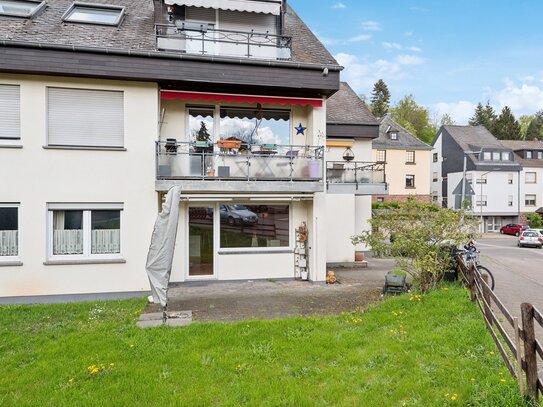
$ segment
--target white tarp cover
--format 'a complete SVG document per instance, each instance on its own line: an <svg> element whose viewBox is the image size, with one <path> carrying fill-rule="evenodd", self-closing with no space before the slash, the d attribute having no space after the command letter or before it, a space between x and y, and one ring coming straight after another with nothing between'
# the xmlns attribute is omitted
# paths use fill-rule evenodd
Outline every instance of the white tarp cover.
<svg viewBox="0 0 543 407"><path fill-rule="evenodd" d="M177 230L179 210L179 204L181 188L177 186L171 188L167 194L164 202L162 206L162 210L157 217L152 235L146 264L146 268L154 301L156 303L160 303L163 308L167 305L167 289L170 278L174 252Z"/></svg>
<svg viewBox="0 0 543 407"><path fill-rule="evenodd" d="M240 11L280 15L281 9L281 2L262 1L254 0L165 0L165 5L172 5L174 4L179 5L227 10Z"/></svg>

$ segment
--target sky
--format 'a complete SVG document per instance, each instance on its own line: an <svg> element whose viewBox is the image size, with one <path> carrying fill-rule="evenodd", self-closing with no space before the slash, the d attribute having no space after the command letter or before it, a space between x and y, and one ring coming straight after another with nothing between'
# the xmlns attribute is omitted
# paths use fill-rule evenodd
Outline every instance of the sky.
<svg viewBox="0 0 543 407"><path fill-rule="evenodd" d="M510 107L517 118L524 114L533 114L543 108L543 0L346 0L340 1L318 0L288 0L290 4L345 69L341 74L341 80L347 82L360 94L370 97L373 84L382 78L390 89L392 105L409 93L413 95L416 101L430 110L432 119L438 122L442 114L447 113L459 124L466 124L478 102L489 102L499 112L506 105Z"/></svg>

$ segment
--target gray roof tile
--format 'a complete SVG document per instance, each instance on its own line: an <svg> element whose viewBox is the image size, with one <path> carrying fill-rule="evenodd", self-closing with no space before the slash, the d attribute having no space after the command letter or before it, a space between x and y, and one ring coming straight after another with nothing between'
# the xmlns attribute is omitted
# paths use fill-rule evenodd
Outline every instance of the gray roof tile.
<svg viewBox="0 0 543 407"><path fill-rule="evenodd" d="M432 150L431 146L425 143L412 134L393 120L390 114L386 114L381 120L379 128L379 137L373 140L372 148L393 149L404 149L427 150ZM387 133L392 130L398 132L398 140L391 140Z"/></svg>
<svg viewBox="0 0 543 407"><path fill-rule="evenodd" d="M339 91L329 98L327 102L327 123L334 124L352 124L375 125L379 123L369 110L366 105L349 85L345 82L341 82Z"/></svg>
<svg viewBox="0 0 543 407"><path fill-rule="evenodd" d="M536 140L529 141L515 140L502 140L501 142L504 146L513 150L515 154L515 159L524 167L543 167L543 159L532 158L532 159L523 158L518 152L526 150L533 151L543 151L543 142Z"/></svg>

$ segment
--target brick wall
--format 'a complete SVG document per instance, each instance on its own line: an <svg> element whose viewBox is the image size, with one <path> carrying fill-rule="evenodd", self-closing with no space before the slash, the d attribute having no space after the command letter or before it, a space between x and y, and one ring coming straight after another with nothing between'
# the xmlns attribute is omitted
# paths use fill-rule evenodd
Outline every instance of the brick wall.
<svg viewBox="0 0 543 407"><path fill-rule="evenodd" d="M382 197L383 198L383 202L406 202L408 198L414 198L419 201L427 203L431 203L431 196L429 195L385 195L381 196L377 195L373 195L372 198L372 202L378 202L378 198Z"/></svg>

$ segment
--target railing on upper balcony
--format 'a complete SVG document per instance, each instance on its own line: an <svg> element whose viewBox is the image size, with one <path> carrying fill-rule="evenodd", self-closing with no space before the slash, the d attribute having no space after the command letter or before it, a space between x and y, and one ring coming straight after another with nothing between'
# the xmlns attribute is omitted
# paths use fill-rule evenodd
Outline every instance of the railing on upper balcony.
<svg viewBox="0 0 543 407"><path fill-rule="evenodd" d="M257 145L243 144L237 148L227 147L221 147L217 144L210 144L202 142L157 141L156 146L156 172L158 180L176 179L199 180L271 181L323 181L324 172L323 147L295 145L279 145L271 144Z"/></svg>
<svg viewBox="0 0 543 407"><path fill-rule="evenodd" d="M246 32L209 28L204 24L178 22L174 25L156 24L156 45L158 50L176 51L189 54L210 55L216 55L257 59L280 60L291 60L292 37L251 31Z"/></svg>
<svg viewBox="0 0 543 407"><path fill-rule="evenodd" d="M353 161L326 161L326 173L327 183L354 184L385 184L385 164L383 163Z"/></svg>

